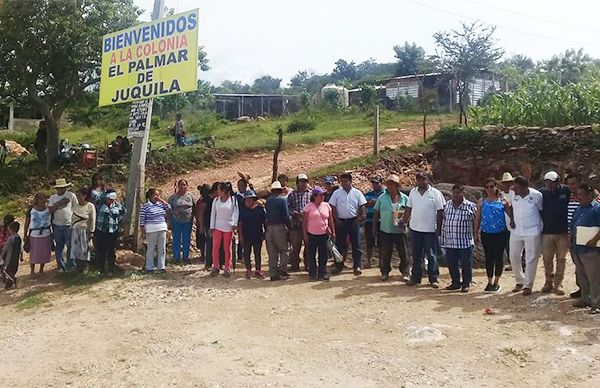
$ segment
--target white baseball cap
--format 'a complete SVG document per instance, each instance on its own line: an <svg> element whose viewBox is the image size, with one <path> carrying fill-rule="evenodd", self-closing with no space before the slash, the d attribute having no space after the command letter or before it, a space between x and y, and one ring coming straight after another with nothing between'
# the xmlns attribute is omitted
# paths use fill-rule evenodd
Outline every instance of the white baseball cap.
<svg viewBox="0 0 600 388"><path fill-rule="evenodd" d="M308 182L308 176L305 174L299 174L297 177L298 182L300 180L307 180Z"/></svg>
<svg viewBox="0 0 600 388"><path fill-rule="evenodd" d="M551 171L547 173L546 173L544 177L544 180L547 180L555 182L556 181L559 179L559 175L555 171Z"/></svg>

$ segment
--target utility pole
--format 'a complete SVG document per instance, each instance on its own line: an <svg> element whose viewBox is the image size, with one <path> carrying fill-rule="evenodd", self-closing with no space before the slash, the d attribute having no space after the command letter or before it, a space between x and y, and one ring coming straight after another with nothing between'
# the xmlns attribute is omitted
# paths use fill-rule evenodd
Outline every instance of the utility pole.
<svg viewBox="0 0 600 388"><path fill-rule="evenodd" d="M148 103L145 130L142 137L135 137L134 140L130 165L129 170L129 174L126 191L125 206L127 210L127 216L125 224L125 236L135 235L134 241L135 249L139 251L142 244L141 235L138 231L139 205L144 201L145 175L145 168L152 114L153 99L151 98L145 101ZM158 19L164 16L165 10L165 0L155 0L152 15L152 20Z"/></svg>

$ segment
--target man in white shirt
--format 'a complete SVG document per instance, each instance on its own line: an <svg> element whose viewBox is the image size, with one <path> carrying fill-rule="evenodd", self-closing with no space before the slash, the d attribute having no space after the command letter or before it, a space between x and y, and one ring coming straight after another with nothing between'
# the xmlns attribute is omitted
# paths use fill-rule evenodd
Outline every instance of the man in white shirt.
<svg viewBox="0 0 600 388"><path fill-rule="evenodd" d="M538 260L541 250L541 245L542 223L541 212L543 209L543 197L540 191L530 188L526 178L519 176L514 181L514 190L510 196L510 200L512 207L510 246L510 256L511 264L516 281L516 285L512 292L518 292L522 291L525 296L532 294L532 289L536 274ZM525 247L525 257L526 267L524 272L521 265L521 256Z"/></svg>
<svg viewBox="0 0 600 388"><path fill-rule="evenodd" d="M75 268L75 261L71 257L70 253L71 249L71 231L72 207L78 203L76 195L67 189L72 186L64 178L56 179L55 186L52 187L57 191L49 199L49 208L52 215L52 231L55 244L55 252L58 268L63 271L69 269ZM67 251L67 261L66 265L63 258L65 247Z"/></svg>
<svg viewBox="0 0 600 388"><path fill-rule="evenodd" d="M417 186L411 190L404 216L404 223L409 225L411 236L411 247L413 260L413 264L411 278L407 285L411 286L420 284L422 280L424 263L424 255L428 260L428 274L430 285L434 288L439 288L439 269L437 257L438 240L437 242L438 225L440 225L443 217L443 210L446 202L441 192L430 185L429 178L426 173L417 173L416 178Z"/></svg>
<svg viewBox="0 0 600 388"><path fill-rule="evenodd" d="M340 175L341 187L334 192L329 201L334 211L334 215L336 226L336 244L345 258L348 252L347 238L349 237L352 248L354 275L358 276L362 274L361 267L361 252L359 243L360 229L360 224L365 220L364 207L367 202L365 197L361 191L352 186L352 176L348 173ZM332 274L339 274L343 269L344 264L342 263L336 263L336 268L332 270Z"/></svg>

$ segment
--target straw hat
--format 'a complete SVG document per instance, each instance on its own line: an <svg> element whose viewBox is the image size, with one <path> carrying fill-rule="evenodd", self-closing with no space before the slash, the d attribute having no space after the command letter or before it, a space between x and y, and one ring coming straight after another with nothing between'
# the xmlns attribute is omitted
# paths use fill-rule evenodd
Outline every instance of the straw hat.
<svg viewBox="0 0 600 388"><path fill-rule="evenodd" d="M240 178L247 182L249 182L251 178L252 177L248 174L238 171L237 174Z"/></svg>
<svg viewBox="0 0 600 388"><path fill-rule="evenodd" d="M502 177L501 183L502 182L513 182L514 180L513 176L509 172L505 172Z"/></svg>
<svg viewBox="0 0 600 388"><path fill-rule="evenodd" d="M283 188L280 182L276 180L276 181L273 182L271 186L271 191L276 190L281 190Z"/></svg>
<svg viewBox="0 0 600 388"><path fill-rule="evenodd" d="M57 179L53 188L57 189L58 188L67 188L72 186L73 185L65 180L67 179L62 178L58 178L60 179Z"/></svg>

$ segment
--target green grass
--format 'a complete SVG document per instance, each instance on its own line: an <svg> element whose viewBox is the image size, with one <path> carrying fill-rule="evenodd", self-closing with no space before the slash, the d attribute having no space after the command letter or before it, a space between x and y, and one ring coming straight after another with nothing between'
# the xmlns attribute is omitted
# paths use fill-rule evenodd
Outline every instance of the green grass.
<svg viewBox="0 0 600 388"><path fill-rule="evenodd" d="M199 133L201 137L212 135L216 137L217 157L206 151L203 145L180 148L163 147L173 142L169 129L173 123L169 120L155 121L150 136L153 151L148 161L147 174L151 184L158 184L171 178L195 169L210 167L220 155L233 155L237 152L273 150L277 143L277 128L284 129L284 149L299 144L315 144L336 139L370 135L373 130L373 113L351 108L344 112L329 112L317 109L297 113L289 116L247 123L237 123L221 120L210 112L186 112L184 118L188 134ZM76 188L89 183L89 178L96 170L86 171L73 166L46 173L33 156L12 162L10 168L0 169L0 215L10 213L21 217L29 201L28 197L38 191L51 192L50 183L56 178L66 176ZM116 122L106 124L106 128L78 126L69 126L61 129L61 139L68 139L71 144L86 143L96 147L103 148L118 135L126 135L126 128L112 128L121 124ZM422 118L419 114L411 114L382 110L380 116L380 129L419 126ZM99 172L114 184L125 183L128 174L126 166L101 166ZM26 146L34 141L36 129L24 131L0 132L0 138L14 140ZM290 133L286 130L291 123L303 120L314 123L314 129ZM447 122L455 119L453 115L439 115L431 114L429 120ZM348 166L358 163L368 163L369 159L345 162Z"/></svg>
<svg viewBox="0 0 600 388"><path fill-rule="evenodd" d="M36 308L41 306L48 301L44 296L37 293L28 293L20 301L16 303L15 308L18 310L24 310Z"/></svg>

